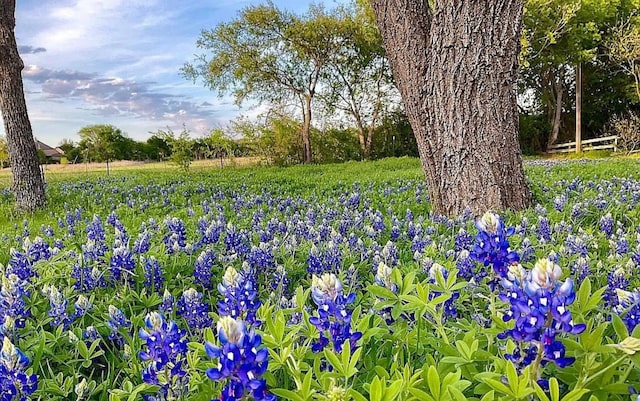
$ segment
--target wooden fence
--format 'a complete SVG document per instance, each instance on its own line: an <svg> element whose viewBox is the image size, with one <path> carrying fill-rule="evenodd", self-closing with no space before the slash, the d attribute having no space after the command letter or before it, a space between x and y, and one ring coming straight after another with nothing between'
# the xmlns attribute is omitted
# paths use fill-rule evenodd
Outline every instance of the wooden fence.
<svg viewBox="0 0 640 401"><path fill-rule="evenodd" d="M618 136L613 135L605 137L586 140L581 141L582 151L613 149L614 152L617 151ZM576 141L572 142L548 146L547 153L563 153L576 152Z"/></svg>

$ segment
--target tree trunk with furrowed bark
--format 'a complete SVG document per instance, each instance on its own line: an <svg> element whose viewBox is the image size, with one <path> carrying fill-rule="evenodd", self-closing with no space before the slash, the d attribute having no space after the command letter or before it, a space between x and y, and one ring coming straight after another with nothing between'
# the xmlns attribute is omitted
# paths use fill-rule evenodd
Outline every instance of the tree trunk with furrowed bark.
<svg viewBox="0 0 640 401"><path fill-rule="evenodd" d="M391 63L395 81L400 91L408 117L417 140L421 162L429 188L429 194L434 212L451 216L460 215L468 207L475 216L488 210L523 209L530 205L530 194L526 185L518 136L518 119L516 99L517 66L522 20L523 0L462 1L458 0L432 2L428 0L373 0L372 3L387 55Z"/></svg>
<svg viewBox="0 0 640 401"><path fill-rule="evenodd" d="M21 74L24 64L18 53L14 30L15 26L15 0L0 0L0 109L2 113L9 151L9 155L13 177L13 190L17 208L22 211L31 212L45 205L45 197L44 184L40 172L38 156L30 122L28 117Z"/></svg>

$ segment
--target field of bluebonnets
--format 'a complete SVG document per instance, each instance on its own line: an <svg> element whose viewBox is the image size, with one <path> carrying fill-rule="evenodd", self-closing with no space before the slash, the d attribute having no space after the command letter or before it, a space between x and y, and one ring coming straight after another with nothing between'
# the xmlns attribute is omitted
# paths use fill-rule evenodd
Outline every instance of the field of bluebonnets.
<svg viewBox="0 0 640 401"><path fill-rule="evenodd" d="M173 172L117 172L110 177L53 179L48 186L49 206L44 213L24 218L12 216L10 194L5 188L1 194L2 284L0 295L0 331L4 339L0 356L0 400L311 400L634 400L640 390L640 296L640 165L636 160L527 166L536 206L523 213L487 214L476 220L470 215L453 220L431 214L419 162L408 158L375 162L279 169L248 169L180 174Z"/></svg>

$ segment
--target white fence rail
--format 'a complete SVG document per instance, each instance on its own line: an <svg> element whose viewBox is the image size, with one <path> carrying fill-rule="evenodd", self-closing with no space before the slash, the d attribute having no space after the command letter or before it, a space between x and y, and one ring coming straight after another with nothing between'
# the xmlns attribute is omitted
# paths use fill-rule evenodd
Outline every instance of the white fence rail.
<svg viewBox="0 0 640 401"><path fill-rule="evenodd" d="M614 135L600 138L597 138L581 141L582 151L599 150L612 149L614 152L617 151L618 136ZM576 141L572 142L548 146L547 153L561 153L576 152Z"/></svg>

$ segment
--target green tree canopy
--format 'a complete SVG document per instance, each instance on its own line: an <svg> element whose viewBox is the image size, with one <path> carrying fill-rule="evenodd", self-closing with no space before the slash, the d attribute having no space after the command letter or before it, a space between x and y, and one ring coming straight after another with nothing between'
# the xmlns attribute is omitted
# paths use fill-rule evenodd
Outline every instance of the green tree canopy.
<svg viewBox="0 0 640 401"><path fill-rule="evenodd" d="M206 86L222 95L231 93L239 105L249 97L260 102L294 106L300 109L303 123L300 132L304 162L311 162L311 145L309 135L312 119L312 104L317 92L322 72L331 58L343 45L335 39L337 31L342 28L326 10L319 6L312 6L304 16L298 16L277 8L272 2L265 5L251 6L241 11L236 19L227 23L223 23L212 29L203 31L196 45L207 52L196 58L194 62L185 65L182 70L186 77L195 80L202 79Z"/></svg>

